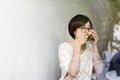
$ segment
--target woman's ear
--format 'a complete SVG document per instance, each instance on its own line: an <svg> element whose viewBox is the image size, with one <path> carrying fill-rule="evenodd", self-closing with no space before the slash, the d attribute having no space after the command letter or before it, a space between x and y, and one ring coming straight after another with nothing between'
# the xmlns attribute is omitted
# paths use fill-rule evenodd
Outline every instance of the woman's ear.
<svg viewBox="0 0 120 80"><path fill-rule="evenodd" d="M76 35L76 32L78 31L74 31L74 35Z"/></svg>

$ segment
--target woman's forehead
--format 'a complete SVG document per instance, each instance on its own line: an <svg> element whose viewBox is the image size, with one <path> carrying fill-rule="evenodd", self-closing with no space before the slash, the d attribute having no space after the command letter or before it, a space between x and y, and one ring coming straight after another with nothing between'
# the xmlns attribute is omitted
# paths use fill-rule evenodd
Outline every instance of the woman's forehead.
<svg viewBox="0 0 120 80"><path fill-rule="evenodd" d="M89 26L90 26L90 22L89 21L84 25Z"/></svg>
<svg viewBox="0 0 120 80"><path fill-rule="evenodd" d="M91 26L89 21L83 26L86 28L90 28Z"/></svg>

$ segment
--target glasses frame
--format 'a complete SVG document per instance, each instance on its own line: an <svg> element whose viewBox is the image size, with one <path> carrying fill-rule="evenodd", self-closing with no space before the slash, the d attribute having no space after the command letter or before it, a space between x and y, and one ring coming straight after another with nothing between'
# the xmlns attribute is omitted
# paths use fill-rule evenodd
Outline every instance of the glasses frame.
<svg viewBox="0 0 120 80"><path fill-rule="evenodd" d="M83 31L84 29L86 33L86 31L89 31L93 29L95 28L93 27L87 28L83 27L79 28Z"/></svg>

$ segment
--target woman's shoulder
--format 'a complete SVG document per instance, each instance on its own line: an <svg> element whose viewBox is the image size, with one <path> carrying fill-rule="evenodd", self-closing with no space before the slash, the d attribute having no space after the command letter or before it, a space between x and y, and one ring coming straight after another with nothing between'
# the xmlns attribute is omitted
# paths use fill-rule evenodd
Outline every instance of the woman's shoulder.
<svg viewBox="0 0 120 80"><path fill-rule="evenodd" d="M67 42L63 42L59 44L59 49L60 47L64 47L68 46Z"/></svg>
<svg viewBox="0 0 120 80"><path fill-rule="evenodd" d="M65 41L63 42L62 42L58 45L61 46L70 46L71 48L71 41Z"/></svg>
<svg viewBox="0 0 120 80"><path fill-rule="evenodd" d="M71 55L73 51L73 49L68 42L63 42L59 44L58 52L59 56L64 56L62 55L70 56L71 56Z"/></svg>
<svg viewBox="0 0 120 80"><path fill-rule="evenodd" d="M72 48L72 46L66 41L64 42L63 42L59 44L59 48L64 48L64 49L68 48Z"/></svg>

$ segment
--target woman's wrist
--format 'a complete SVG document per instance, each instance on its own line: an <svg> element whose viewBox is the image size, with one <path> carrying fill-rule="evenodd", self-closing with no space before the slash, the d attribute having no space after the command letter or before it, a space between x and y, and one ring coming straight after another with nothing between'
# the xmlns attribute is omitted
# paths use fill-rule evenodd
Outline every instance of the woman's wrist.
<svg viewBox="0 0 120 80"><path fill-rule="evenodd" d="M97 47L97 43L96 43L92 45L94 46L92 47Z"/></svg>
<svg viewBox="0 0 120 80"><path fill-rule="evenodd" d="M97 45L93 45L93 47L97 47Z"/></svg>
<svg viewBox="0 0 120 80"><path fill-rule="evenodd" d="M93 45L93 49L94 53L98 53L98 46L97 45Z"/></svg>

